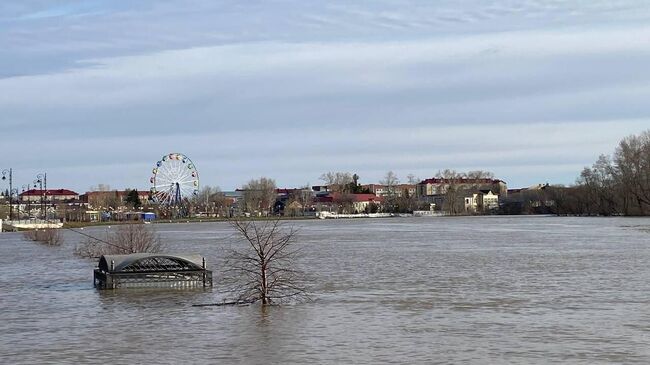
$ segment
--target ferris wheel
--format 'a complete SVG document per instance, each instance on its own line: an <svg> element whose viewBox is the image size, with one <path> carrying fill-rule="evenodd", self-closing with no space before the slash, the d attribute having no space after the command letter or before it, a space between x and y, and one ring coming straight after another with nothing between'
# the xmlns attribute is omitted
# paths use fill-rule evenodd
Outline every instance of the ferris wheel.
<svg viewBox="0 0 650 365"><path fill-rule="evenodd" d="M152 200L163 205L172 206L179 205L190 198L198 195L199 183L199 179L198 172L193 162L186 156L180 153L170 153L162 157L156 164L152 171L153 175L150 179L151 189L150 189Z"/></svg>

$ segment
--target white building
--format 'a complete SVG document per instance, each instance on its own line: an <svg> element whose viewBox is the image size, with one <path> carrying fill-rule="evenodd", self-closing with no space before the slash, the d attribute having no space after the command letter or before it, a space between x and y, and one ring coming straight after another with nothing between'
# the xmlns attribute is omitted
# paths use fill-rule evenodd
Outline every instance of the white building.
<svg viewBox="0 0 650 365"><path fill-rule="evenodd" d="M489 190L483 190L476 193L472 193L465 195L464 200L464 208L467 213L484 212L496 209L499 207L499 195L494 193Z"/></svg>

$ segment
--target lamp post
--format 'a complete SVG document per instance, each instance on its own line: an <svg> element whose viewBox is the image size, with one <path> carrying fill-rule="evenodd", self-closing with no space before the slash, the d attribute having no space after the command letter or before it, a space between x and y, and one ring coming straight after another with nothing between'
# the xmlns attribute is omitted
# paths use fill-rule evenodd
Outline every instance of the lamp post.
<svg viewBox="0 0 650 365"><path fill-rule="evenodd" d="M9 187L9 219L12 220L13 218L13 179L12 168L8 169L6 169L2 171L2 180L6 180L8 175L10 189Z"/></svg>
<svg viewBox="0 0 650 365"><path fill-rule="evenodd" d="M27 200L27 216L30 217L31 215L31 200L28 195ZM31 187L30 184L25 184L23 185L22 186L22 191L23 193L30 190Z"/></svg>
<svg viewBox="0 0 650 365"><path fill-rule="evenodd" d="M37 179L33 182L35 188L39 183L40 195L40 207L42 219L47 219L46 213L46 201L45 197L47 189L47 173L40 173L36 175ZM42 189L45 188L45 191Z"/></svg>
<svg viewBox="0 0 650 365"><path fill-rule="evenodd" d="M16 215L19 221L20 221L21 216L20 209L20 205L19 201L16 199L15 198L17 204L16 205ZM11 196L16 196L16 198L18 197L19 190L17 189L19 188L13 188L13 189L10 193Z"/></svg>

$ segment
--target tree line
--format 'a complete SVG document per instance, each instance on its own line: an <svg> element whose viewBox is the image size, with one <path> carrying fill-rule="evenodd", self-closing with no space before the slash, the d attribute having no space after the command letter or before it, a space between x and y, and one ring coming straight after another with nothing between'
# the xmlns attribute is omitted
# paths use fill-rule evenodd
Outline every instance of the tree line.
<svg viewBox="0 0 650 365"><path fill-rule="evenodd" d="M556 214L585 215L601 215L605 216L618 215L634 216L650 214L650 129L637 135L628 136L621 140L611 155L601 155L593 165L583 169L574 186L570 187L550 187L546 193L548 199L554 201Z"/></svg>
<svg viewBox="0 0 650 365"><path fill-rule="evenodd" d="M272 215L279 209L276 190L277 186L274 179L266 177L261 177L250 180L241 186L241 195L237 208L244 212L263 216ZM359 182L360 177L353 172L325 172L319 178L332 194L335 203L344 211L350 211L354 201L354 194L372 193L367 187L363 187ZM418 208L417 196L408 192L399 190L400 181L394 172L389 171L380 183L386 186L387 191L383 211L392 212L407 212ZM233 208L223 192L217 187L204 186L196 197L190 201L191 210L205 212L213 215L228 216ZM314 206L314 197L309 183L295 189L289 189L287 198L283 207L284 215L297 216L302 215ZM415 184L420 181L413 175L408 175L408 184ZM370 205L369 212L373 213L380 209L379 205Z"/></svg>
<svg viewBox="0 0 650 365"><path fill-rule="evenodd" d="M545 213L565 215L625 215L630 216L650 214L650 129L639 134L623 138L611 155L602 155L590 166L584 168L573 186L547 185L539 189L523 189L516 199L505 196L500 197L498 214L528 214ZM249 181L241 187L241 195L237 208L232 205L233 201L216 187L205 186L188 204L188 214L202 212L213 216L230 217L237 211L263 216L272 215L279 211L275 180L267 177L261 177ZM434 177L444 180L443 189L434 193L443 197L435 207L452 215L467 213L462 198L470 191L482 188L480 184L471 187L466 181L482 179L494 179L494 174L487 171L458 172L453 170L440 170ZM367 205L368 214L379 210L392 213L404 213L416 210L428 210L431 202L424 200L411 190L403 190L400 180L393 171L388 171L379 183L384 188L381 207L374 203ZM343 211L350 212L354 203L354 194L372 193L360 183L358 174L337 171L324 173L319 177L334 199L334 205ZM290 189L282 207L284 214L292 216L302 215L314 206L313 196L309 184L296 189ZM141 205L137 191L128 191L125 203L136 208ZM410 174L405 182L413 186L421 180ZM113 206L119 203L111 201L103 201L97 206ZM113 196L107 195L101 199L116 200Z"/></svg>

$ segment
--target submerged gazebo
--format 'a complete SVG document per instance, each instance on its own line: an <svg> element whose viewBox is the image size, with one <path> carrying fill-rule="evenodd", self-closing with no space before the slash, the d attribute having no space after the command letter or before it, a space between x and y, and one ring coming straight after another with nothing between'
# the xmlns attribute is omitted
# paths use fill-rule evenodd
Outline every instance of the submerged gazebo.
<svg viewBox="0 0 650 365"><path fill-rule="evenodd" d="M94 271L94 286L101 289L134 288L195 288L212 286L212 272L206 269L205 258L200 255L175 255L144 253L136 253L125 255L104 255L100 257L98 266Z"/></svg>

